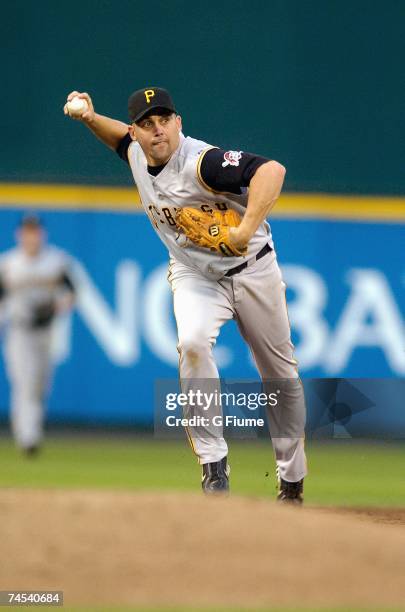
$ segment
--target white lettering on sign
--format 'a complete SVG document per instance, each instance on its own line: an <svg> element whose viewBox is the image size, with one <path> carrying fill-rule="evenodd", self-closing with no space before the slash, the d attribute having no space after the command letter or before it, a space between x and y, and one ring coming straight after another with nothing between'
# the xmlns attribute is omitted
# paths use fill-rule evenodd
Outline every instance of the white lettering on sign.
<svg viewBox="0 0 405 612"><path fill-rule="evenodd" d="M78 279L79 285L77 308L84 321L111 361L118 365L127 366L131 365L139 358L140 352L139 327L139 314L138 309L140 302L140 282L141 272L139 267L135 262L128 260L122 260L116 268L115 299L115 312L110 306L96 287L84 268L79 264L75 275Z"/></svg>
<svg viewBox="0 0 405 612"><path fill-rule="evenodd" d="M392 370L399 374L405 374L405 343L404 322L393 294L385 276L380 271L373 269L351 269L347 274L347 280L351 287L351 292L343 310L324 356L324 368L327 374L333 375L338 373L346 367L354 350L358 347L377 347L382 350Z"/></svg>
<svg viewBox="0 0 405 612"><path fill-rule="evenodd" d="M295 354L299 364L299 368L305 370L319 365L319 360L327 344L329 332L327 323L324 319L323 312L326 305L328 296L327 287L323 279L317 272L304 266L290 265L283 265L282 272L288 288L295 292L294 299L288 305L290 324L299 333L299 341L296 346Z"/></svg>

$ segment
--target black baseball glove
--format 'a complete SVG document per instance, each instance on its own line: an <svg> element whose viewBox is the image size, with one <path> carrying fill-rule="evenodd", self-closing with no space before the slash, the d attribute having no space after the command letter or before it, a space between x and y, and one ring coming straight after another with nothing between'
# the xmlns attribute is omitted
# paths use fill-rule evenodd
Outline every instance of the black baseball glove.
<svg viewBox="0 0 405 612"><path fill-rule="evenodd" d="M37 305L34 309L32 314L31 323L31 327L35 329L45 327L49 325L52 321L56 313L56 307L54 301L51 300Z"/></svg>

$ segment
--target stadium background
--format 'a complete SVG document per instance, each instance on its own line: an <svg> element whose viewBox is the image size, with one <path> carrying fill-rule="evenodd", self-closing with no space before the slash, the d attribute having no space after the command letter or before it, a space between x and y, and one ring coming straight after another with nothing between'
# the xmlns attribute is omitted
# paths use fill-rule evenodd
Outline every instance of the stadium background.
<svg viewBox="0 0 405 612"><path fill-rule="evenodd" d="M76 258L81 285L79 305L73 317L60 323L55 343L56 377L49 409L50 422L151 424L154 382L157 377L176 378L176 334L166 276L166 253L141 210L128 167L81 126L66 119L61 111L67 92L74 88L91 92L97 111L125 120L127 95L140 86L157 84L169 88L183 117L184 132L223 147L249 150L281 161L288 169L284 193L271 217L272 230L287 284L291 320L302 377L399 377L405 374L404 329L403 224L405 213L402 133L404 122L399 83L402 6L389 1L384 11L360 1L342 9L339 2L301 4L297 1L247 4L241 2L212 4L173 3L119 2L71 2L68 12L63 5L44 0L17 2L5 12L3 39L8 60L5 65L8 96L0 102L7 105L1 114L3 145L0 165L1 251L12 246L14 229L23 208L41 210L52 242L68 250ZM223 377L255 377L255 369L233 323L227 325L218 343L217 356ZM6 419L8 398L4 369L0 369L0 417ZM390 37L378 37L389 26Z"/></svg>

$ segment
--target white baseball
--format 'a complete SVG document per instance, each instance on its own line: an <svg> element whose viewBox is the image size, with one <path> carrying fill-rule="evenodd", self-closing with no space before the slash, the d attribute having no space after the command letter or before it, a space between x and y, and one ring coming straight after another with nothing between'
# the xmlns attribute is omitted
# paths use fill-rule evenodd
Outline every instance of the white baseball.
<svg viewBox="0 0 405 612"><path fill-rule="evenodd" d="M88 104L86 100L75 95L67 104L67 109L70 116L76 117L80 117L88 108Z"/></svg>

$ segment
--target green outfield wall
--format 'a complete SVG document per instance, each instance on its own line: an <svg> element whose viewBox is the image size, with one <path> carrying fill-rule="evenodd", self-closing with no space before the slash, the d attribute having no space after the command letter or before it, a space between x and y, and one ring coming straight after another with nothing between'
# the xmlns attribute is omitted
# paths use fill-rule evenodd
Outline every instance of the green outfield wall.
<svg viewBox="0 0 405 612"><path fill-rule="evenodd" d="M92 93L98 111L125 120L128 93L141 86L160 85L170 89L184 121L184 132L226 148L249 150L280 160L288 168L286 190L393 194L405 194L404 149L404 105L405 83L403 76L405 2L390 0L383 2L327 0L218 1L72 0L69 4L55 0L19 0L2 6L2 72L4 76L0 118L2 139L0 181L26 182L89 183L128 185L132 180L124 163L94 141L86 129L61 115L66 93L75 88Z"/></svg>

